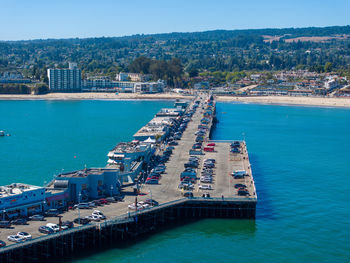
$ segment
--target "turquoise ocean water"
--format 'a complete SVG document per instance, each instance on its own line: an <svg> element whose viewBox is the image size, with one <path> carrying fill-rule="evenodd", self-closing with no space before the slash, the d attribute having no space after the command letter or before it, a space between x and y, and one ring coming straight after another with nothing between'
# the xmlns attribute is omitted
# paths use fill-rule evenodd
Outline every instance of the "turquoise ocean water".
<svg viewBox="0 0 350 263"><path fill-rule="evenodd" d="M246 139L247 143L259 198L256 220L205 220L164 231L121 249L111 249L71 261L80 263L101 262L205 262L350 262L350 109L344 109L223 103L218 103L217 110L219 122L213 134L213 139ZM11 137L0 138L0 185L17 181L37 184L41 184L63 169L68 170L89 166L105 165L106 153L116 143L122 140L130 140L134 132L149 120L162 107L171 106L172 102L73 101L69 102L27 101L0 101L0 128L12 133Z"/></svg>

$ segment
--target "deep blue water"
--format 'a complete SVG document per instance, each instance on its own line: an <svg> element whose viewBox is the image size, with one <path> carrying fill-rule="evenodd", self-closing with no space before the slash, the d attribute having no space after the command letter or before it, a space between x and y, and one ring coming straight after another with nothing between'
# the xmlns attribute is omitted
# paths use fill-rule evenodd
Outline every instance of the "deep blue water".
<svg viewBox="0 0 350 263"><path fill-rule="evenodd" d="M222 103L217 103L217 114L219 122L213 135L214 139L246 139L259 199L256 220L204 220L165 231L122 249L113 249L75 260L73 262L194 262L280 262L350 262L350 110L328 108ZM0 139L0 184L18 181L40 184L44 180L48 180L54 172L60 172L62 168L67 169L81 168L85 163L89 166L105 164L107 151L117 142L123 140L130 140L134 132L150 119L159 108L171 105L171 102L128 102L94 101L53 102L37 101L0 101L0 129L7 129L13 136Z"/></svg>

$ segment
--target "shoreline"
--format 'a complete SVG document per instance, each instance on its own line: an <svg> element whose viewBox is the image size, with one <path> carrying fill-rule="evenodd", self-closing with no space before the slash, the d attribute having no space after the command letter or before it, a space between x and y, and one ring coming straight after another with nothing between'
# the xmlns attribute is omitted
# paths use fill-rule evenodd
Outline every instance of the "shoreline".
<svg viewBox="0 0 350 263"><path fill-rule="evenodd" d="M296 106L307 106L316 107L337 108L350 108L350 98L338 98L316 97L301 97L279 96L267 96L245 97L234 97L218 96L216 101L225 102L232 102L247 103L256 104L273 105Z"/></svg>
<svg viewBox="0 0 350 263"><path fill-rule="evenodd" d="M167 100L186 99L190 99L193 95L186 95L171 93L149 94L120 93L117 95L114 93L50 93L45 95L7 94L0 94L0 101L3 100ZM332 107L333 108L350 108L350 98L334 98L312 97L300 97L278 96L260 96L248 97L226 96L217 96L217 102L228 102L251 103L256 104L277 105L300 106Z"/></svg>

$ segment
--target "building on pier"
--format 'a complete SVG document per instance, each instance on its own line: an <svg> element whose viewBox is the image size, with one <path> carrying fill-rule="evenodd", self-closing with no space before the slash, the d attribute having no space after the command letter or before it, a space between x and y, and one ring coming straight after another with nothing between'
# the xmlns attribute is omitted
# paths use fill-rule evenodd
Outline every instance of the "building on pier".
<svg viewBox="0 0 350 263"><path fill-rule="evenodd" d="M19 217L23 217L28 216L44 211L45 205L45 188L37 186L20 183L15 183L0 187L0 207L1 219L9 219Z"/></svg>
<svg viewBox="0 0 350 263"><path fill-rule="evenodd" d="M122 178L123 174L118 169L108 168L85 168L85 169L64 173L58 175L53 182L53 187L59 186L61 188L66 188L69 196L69 201L74 202L85 201L89 200L96 199L108 196L113 196L119 194L122 183Z"/></svg>

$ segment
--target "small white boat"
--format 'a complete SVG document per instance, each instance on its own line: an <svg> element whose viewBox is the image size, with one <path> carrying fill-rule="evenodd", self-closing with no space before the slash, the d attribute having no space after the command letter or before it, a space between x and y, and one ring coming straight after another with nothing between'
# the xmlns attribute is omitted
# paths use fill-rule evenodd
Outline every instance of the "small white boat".
<svg viewBox="0 0 350 263"><path fill-rule="evenodd" d="M0 136L5 136L5 133L2 129L0 132Z"/></svg>

